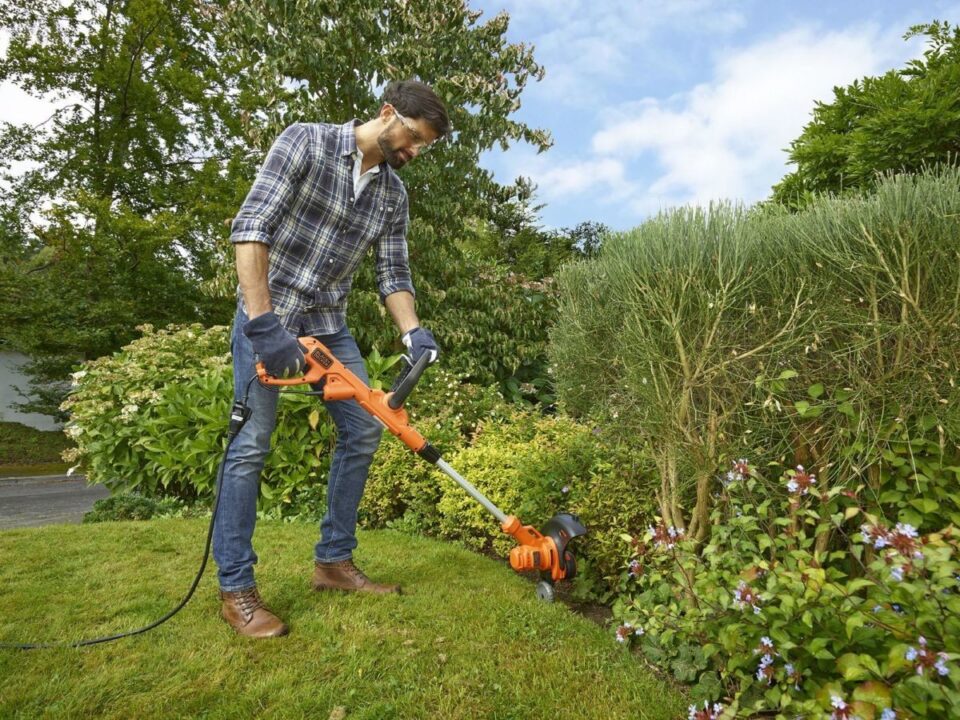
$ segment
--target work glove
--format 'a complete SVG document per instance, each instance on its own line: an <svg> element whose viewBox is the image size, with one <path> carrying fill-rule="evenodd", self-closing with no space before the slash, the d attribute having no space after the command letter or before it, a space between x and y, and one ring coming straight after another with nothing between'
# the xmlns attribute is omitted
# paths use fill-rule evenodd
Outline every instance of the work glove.
<svg viewBox="0 0 960 720"><path fill-rule="evenodd" d="M423 327L417 327L402 335L402 343L408 348L411 361L414 365L418 361L422 354L426 352L430 353L430 363L435 362L439 356L439 349L435 340L431 332Z"/></svg>
<svg viewBox="0 0 960 720"><path fill-rule="evenodd" d="M305 365L304 353L297 339L281 326L278 315L272 312L267 312L245 323L242 329L269 375L276 377L289 377L301 375Z"/></svg>

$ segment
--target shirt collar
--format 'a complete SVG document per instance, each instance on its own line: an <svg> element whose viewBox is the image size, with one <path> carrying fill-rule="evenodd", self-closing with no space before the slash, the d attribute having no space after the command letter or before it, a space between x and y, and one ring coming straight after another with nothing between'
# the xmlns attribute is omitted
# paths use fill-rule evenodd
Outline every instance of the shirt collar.
<svg viewBox="0 0 960 720"><path fill-rule="evenodd" d="M357 149L355 130L356 127L363 123L358 119L354 119L339 126L339 149L340 155L346 157L353 156ZM381 170L392 171L388 163L384 160L376 166Z"/></svg>
<svg viewBox="0 0 960 720"><path fill-rule="evenodd" d="M356 141L355 128L361 124L361 120L354 119L340 126L339 148L341 156L348 156L353 155L357 148Z"/></svg>

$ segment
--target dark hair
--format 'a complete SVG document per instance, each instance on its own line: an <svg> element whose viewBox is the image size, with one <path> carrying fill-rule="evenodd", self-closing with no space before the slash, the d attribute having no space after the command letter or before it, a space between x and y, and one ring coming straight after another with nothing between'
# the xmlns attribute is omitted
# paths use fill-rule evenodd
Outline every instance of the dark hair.
<svg viewBox="0 0 960 720"><path fill-rule="evenodd" d="M394 106L402 115L417 119L423 119L441 137L446 135L452 130L445 106L429 86L417 80L408 80L404 81L391 81L384 90L383 102Z"/></svg>

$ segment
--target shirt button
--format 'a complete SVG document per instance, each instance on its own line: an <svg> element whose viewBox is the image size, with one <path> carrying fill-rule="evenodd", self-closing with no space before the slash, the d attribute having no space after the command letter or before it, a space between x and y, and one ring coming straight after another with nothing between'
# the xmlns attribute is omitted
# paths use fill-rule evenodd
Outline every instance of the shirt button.
<svg viewBox="0 0 960 720"><path fill-rule="evenodd" d="M328 264L333 264L334 260L331 258L329 259L328 260Z"/></svg>

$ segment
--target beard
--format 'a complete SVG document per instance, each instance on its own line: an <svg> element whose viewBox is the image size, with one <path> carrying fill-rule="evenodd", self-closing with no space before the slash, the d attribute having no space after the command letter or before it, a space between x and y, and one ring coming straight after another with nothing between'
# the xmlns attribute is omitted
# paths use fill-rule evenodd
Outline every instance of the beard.
<svg viewBox="0 0 960 720"><path fill-rule="evenodd" d="M389 128L378 134L377 141L378 146L381 151L386 162L394 169L400 169L409 161L410 157L405 155L402 150L394 147L391 142Z"/></svg>

